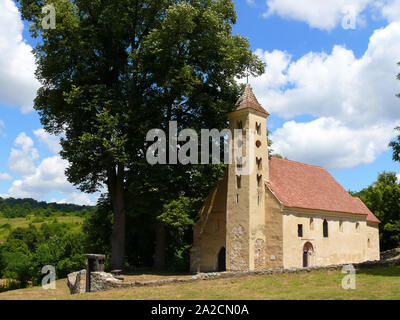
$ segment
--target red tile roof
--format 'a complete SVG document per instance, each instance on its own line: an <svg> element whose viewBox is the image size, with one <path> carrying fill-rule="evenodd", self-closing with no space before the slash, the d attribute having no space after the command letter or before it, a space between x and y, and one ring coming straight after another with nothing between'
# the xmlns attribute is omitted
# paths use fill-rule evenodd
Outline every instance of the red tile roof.
<svg viewBox="0 0 400 320"><path fill-rule="evenodd" d="M269 186L273 192L285 207L302 208L329 211L351 213L367 215L367 221L376 222L380 222L359 198L351 196L323 167L310 165L288 160L272 157L269 162Z"/></svg>
<svg viewBox="0 0 400 320"><path fill-rule="evenodd" d="M259 103L252 90L251 86L248 83L243 94L238 100L236 104L236 106L237 106L235 110L239 110L249 108L253 109L266 114L268 115L268 113Z"/></svg>

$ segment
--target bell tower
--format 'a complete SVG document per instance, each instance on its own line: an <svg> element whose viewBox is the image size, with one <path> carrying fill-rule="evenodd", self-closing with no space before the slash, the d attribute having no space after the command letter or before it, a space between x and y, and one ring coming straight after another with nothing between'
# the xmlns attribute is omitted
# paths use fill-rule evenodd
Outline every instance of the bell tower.
<svg viewBox="0 0 400 320"><path fill-rule="evenodd" d="M231 163L228 169L226 239L226 270L265 270L266 256L265 211L265 183L269 180L267 132L266 120L269 115L258 102L251 88L248 84L243 94L237 102L236 109L228 114L232 136L231 153Z"/></svg>

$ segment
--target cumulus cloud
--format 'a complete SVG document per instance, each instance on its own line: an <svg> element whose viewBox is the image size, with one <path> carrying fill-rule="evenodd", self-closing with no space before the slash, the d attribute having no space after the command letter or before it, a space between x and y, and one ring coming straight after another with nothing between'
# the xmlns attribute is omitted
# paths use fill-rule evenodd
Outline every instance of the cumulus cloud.
<svg viewBox="0 0 400 320"><path fill-rule="evenodd" d="M0 121L0 137L4 137L5 136L5 132L4 134L3 130L5 126L4 122L1 120Z"/></svg>
<svg viewBox="0 0 400 320"><path fill-rule="evenodd" d="M55 202L60 203L73 203L79 205L85 205L90 206L94 205L90 198L87 194L74 192L69 197Z"/></svg>
<svg viewBox="0 0 400 320"><path fill-rule="evenodd" d="M20 180L15 180L8 192L9 195L13 197L25 197L42 198L47 194L52 192L71 193L76 190L67 180L64 171L68 165L67 161L62 159L58 156L52 156L54 157L45 158L34 171L33 173L25 176Z"/></svg>
<svg viewBox="0 0 400 320"><path fill-rule="evenodd" d="M76 188L67 179L64 172L70 163L59 156L54 156L43 159L37 167L34 162L38 159L39 155L32 139L23 132L19 134L14 143L18 149L12 149L9 159L9 169L22 176L21 178L13 181L7 195L3 196L18 198L32 198L41 200L49 194L58 193L65 197L61 202L66 203L84 204L93 205L88 195L78 192ZM50 137L45 134L39 129L35 131L35 135L55 151L56 147L55 141ZM13 178L5 175L4 178Z"/></svg>
<svg viewBox="0 0 400 320"><path fill-rule="evenodd" d="M34 133L37 138L39 142L45 144L49 150L50 150L54 153L58 154L61 150L60 141L59 137L52 135L47 132L42 128L41 129L35 130Z"/></svg>
<svg viewBox="0 0 400 320"><path fill-rule="evenodd" d="M265 75L251 80L254 91L262 105L271 113L288 119L300 115L308 114L318 119L310 123L290 122L273 134L274 149L294 160L316 162L327 167L336 169L353 167L361 163L371 163L379 154L387 149L387 143L396 135L393 129L400 121L399 99L395 96L400 90L396 76L398 69L396 64L400 58L400 22L394 22L386 27L375 31L371 37L365 54L357 59L351 51L342 46L335 46L330 54L322 52L311 52L294 61L289 53L276 50L271 52L260 50L255 51L268 65ZM306 133L307 140L302 141Z"/></svg>
<svg viewBox="0 0 400 320"><path fill-rule="evenodd" d="M366 164L371 163L384 151L388 149L388 143L395 131L388 128L384 125L378 125L357 129L346 126L339 121L332 118L320 118L313 121L306 123L291 121L285 123L282 128L277 129L271 136L272 141L274 141L274 151L286 156L290 159L316 165L320 165L330 170L335 170L354 167L360 164Z"/></svg>
<svg viewBox="0 0 400 320"><path fill-rule="evenodd" d="M384 0L382 1L377 1L375 2L375 6L380 9L381 14L384 18L390 22L396 21L400 21L400 0Z"/></svg>
<svg viewBox="0 0 400 320"><path fill-rule="evenodd" d="M15 173L22 175L26 175L33 174L36 169L34 161L39 157L37 149L33 147L34 145L33 140L23 132L19 134L14 143L13 144L20 149L12 149L11 152L8 163L9 169Z"/></svg>
<svg viewBox="0 0 400 320"><path fill-rule="evenodd" d="M326 0L322 1L308 0L266 0L268 10L264 13L264 17L268 17L276 14L283 18L288 19L305 22L311 27L326 30L331 30L340 25L346 25L350 24L353 29L365 25L365 16L368 14L375 18L385 18L389 23L400 20L400 0ZM376 16L376 10L378 13Z"/></svg>
<svg viewBox="0 0 400 320"><path fill-rule="evenodd" d="M0 180L12 180L12 176L10 174L6 173L0 173Z"/></svg>
<svg viewBox="0 0 400 320"><path fill-rule="evenodd" d="M296 20L305 22L312 27L326 30L330 30L336 27L346 17L350 16L355 19L359 18L360 14L372 0L326 0L322 1L308 0L267 0L268 10L264 15L266 17L276 14L284 18Z"/></svg>
<svg viewBox="0 0 400 320"><path fill-rule="evenodd" d="M396 79L397 68L396 64L400 58L400 44L397 40L400 36L400 22L395 22L383 29L378 30L371 36L368 48L364 55L357 60L352 51L340 46L335 46L330 54L322 52L310 52L296 61L287 53L276 50L272 52L257 50L256 52L268 65L266 74L259 78L252 79L252 85L260 100L270 111L285 117L291 117L302 114L307 113L317 117L324 116L331 116L354 125L373 123L379 120L391 120L395 117L400 119L400 108L398 108L398 99L394 96L399 90L399 85Z"/></svg>
<svg viewBox="0 0 400 320"><path fill-rule="evenodd" d="M12 0L2 0L0 3L0 103L10 106L14 106L20 108L23 113L31 111L33 104L33 100L39 87L39 83L35 78L34 73L36 68L34 56L31 51L32 47L25 43L22 36L23 26L18 10L15 4Z"/></svg>

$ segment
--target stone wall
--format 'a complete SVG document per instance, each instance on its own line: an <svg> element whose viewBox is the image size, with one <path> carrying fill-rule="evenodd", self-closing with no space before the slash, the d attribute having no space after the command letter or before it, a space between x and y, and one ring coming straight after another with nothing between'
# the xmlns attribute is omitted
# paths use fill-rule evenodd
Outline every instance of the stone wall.
<svg viewBox="0 0 400 320"><path fill-rule="evenodd" d="M123 284L123 281L118 279L114 278L111 274L103 272L90 272L90 291L93 292L102 291L119 287ZM68 275L67 284L70 290L70 294L85 293L86 289L86 270L85 269L69 274Z"/></svg>
<svg viewBox="0 0 400 320"><path fill-rule="evenodd" d="M400 259L400 248L393 248L395 249L388 250L380 253L380 258L383 260L395 260Z"/></svg>
<svg viewBox="0 0 400 320"><path fill-rule="evenodd" d="M283 232L282 217L281 206L276 198L268 188L266 188L265 200L266 204L265 216L266 236L266 268L276 268L283 267Z"/></svg>
<svg viewBox="0 0 400 320"><path fill-rule="evenodd" d="M137 281L133 282L114 281L112 275L101 272L93 272L94 278L96 284L91 291L101 291L113 289L134 287L151 286L161 286L170 284L187 283L204 280L212 280L230 278L237 278L258 275L265 275L308 272L327 270L340 270L345 264L339 264L341 265L336 265L301 268L277 268L258 271L233 271L223 272L201 273L195 275L189 278L174 278L142 282ZM357 269L372 267L395 265L400 265L400 259L391 260L369 261L352 265ZM70 285L69 280L76 277L76 274L85 275L85 270L82 270L68 275L68 285L70 288L71 294L85 292L80 290L72 290ZM76 286L82 289L82 284ZM81 279L86 278L81 276Z"/></svg>
<svg viewBox="0 0 400 320"><path fill-rule="evenodd" d="M288 208L283 211L283 252L284 260L283 267L287 268L294 267L302 267L303 263L303 247L308 241L312 245L313 251L309 261L311 265L319 266L350 263L359 263L365 261L379 259L379 244L378 227L374 228L368 225L364 215L320 211L303 209ZM323 222L325 219L328 224L328 237L323 237ZM303 234L300 238L298 234L298 225L302 225ZM370 248L368 248L368 234L370 238Z"/></svg>
<svg viewBox="0 0 400 320"><path fill-rule="evenodd" d="M216 188L213 189L208 196L200 211L200 218L196 223L193 230L193 246L191 250L190 265L191 272L202 272L215 271L217 268L217 261L218 254L222 247L226 247L226 212L227 190L227 173L225 173L223 178L218 182Z"/></svg>

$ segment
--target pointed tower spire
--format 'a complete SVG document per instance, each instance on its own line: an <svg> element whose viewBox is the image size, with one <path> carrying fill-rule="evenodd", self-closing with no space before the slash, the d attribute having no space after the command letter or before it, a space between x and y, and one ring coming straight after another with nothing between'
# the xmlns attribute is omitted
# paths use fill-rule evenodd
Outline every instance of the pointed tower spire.
<svg viewBox="0 0 400 320"><path fill-rule="evenodd" d="M247 84L243 94L242 95L238 100L236 104L236 109L234 110L239 110L243 109L250 108L263 113L269 115L269 114L259 103L252 90L251 85Z"/></svg>

